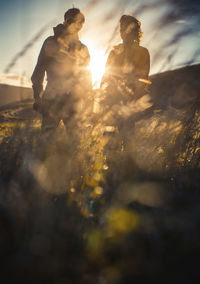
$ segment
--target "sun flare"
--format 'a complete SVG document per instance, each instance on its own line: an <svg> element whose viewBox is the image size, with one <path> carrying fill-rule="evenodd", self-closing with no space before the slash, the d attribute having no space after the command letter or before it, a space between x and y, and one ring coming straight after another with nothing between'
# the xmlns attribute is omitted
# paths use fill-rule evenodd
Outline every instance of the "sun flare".
<svg viewBox="0 0 200 284"><path fill-rule="evenodd" d="M101 81L103 75L105 70L105 66L107 58L104 53L104 51L99 49L99 50L94 48L90 48L90 58L91 56L90 62L89 69L91 72L92 76L93 88L99 88Z"/></svg>

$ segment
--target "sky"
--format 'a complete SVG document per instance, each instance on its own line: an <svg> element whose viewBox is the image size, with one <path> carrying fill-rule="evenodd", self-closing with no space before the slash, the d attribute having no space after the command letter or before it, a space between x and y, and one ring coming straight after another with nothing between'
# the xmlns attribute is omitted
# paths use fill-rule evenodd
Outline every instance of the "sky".
<svg viewBox="0 0 200 284"><path fill-rule="evenodd" d="M199 50L200 42L200 22L199 18L200 6L199 1L195 0L123 0L114 0L110 1L106 0L20 0L8 0L4 1L0 0L0 40L1 44L0 51L0 83L12 83L13 78L20 78L20 84L30 84L29 79L32 73L37 60L38 55L43 42L48 36L53 34L53 26L63 22L63 16L66 10L74 6L79 8L85 15L86 21L80 35L81 41L88 46L91 57L91 63L93 67L98 66L102 70L109 52L113 46L121 42L119 34L119 20L122 14L132 14L140 20L142 25L143 37L141 44L149 49L151 60L151 69L150 74L156 73L178 68L185 65L194 64L200 62L200 54Z"/></svg>

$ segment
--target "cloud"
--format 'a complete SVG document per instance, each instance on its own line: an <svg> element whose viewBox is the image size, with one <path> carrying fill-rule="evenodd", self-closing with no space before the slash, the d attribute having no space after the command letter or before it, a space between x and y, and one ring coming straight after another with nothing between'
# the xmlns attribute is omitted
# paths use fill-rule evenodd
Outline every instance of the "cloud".
<svg viewBox="0 0 200 284"><path fill-rule="evenodd" d="M96 5L97 7L97 3L98 5L101 1L102 3L102 0L91 0L83 10L85 12L90 12Z"/></svg>

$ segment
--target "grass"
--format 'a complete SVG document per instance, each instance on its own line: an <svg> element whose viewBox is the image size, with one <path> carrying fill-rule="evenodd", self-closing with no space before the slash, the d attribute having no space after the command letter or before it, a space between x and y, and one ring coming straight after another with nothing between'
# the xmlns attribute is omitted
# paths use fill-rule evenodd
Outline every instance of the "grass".
<svg viewBox="0 0 200 284"><path fill-rule="evenodd" d="M123 104L111 104L111 108L106 108L108 103L103 100L101 113L92 115L86 111L78 118L77 127L70 136L65 133L64 126L60 126L52 139L44 142L41 138L37 119L1 122L0 127L1 140L0 155L0 189L1 217L0 226L7 233L0 239L1 248L3 252L3 264L4 272L1 277L10 283L14 283L18 280L33 283L111 283L131 283L135 281L140 283L150 281L168 283L191 281L191 275L198 273L197 258L199 251L200 216L199 207L199 163L200 143L199 130L200 114L197 107L158 109L148 101L140 103L135 111L135 106L129 105L130 115L126 116L127 112Z"/></svg>

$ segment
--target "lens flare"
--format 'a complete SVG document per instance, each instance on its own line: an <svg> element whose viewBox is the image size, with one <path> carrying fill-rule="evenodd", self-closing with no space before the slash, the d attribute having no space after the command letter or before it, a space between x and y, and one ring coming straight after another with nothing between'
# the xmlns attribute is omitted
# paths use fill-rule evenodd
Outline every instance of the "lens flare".
<svg viewBox="0 0 200 284"><path fill-rule="evenodd" d="M90 51L90 56L91 58L89 68L92 74L93 89L94 88L99 88L101 81L101 79L105 71L105 66L107 58L104 53L104 51L99 49L93 48L91 47L89 51Z"/></svg>

